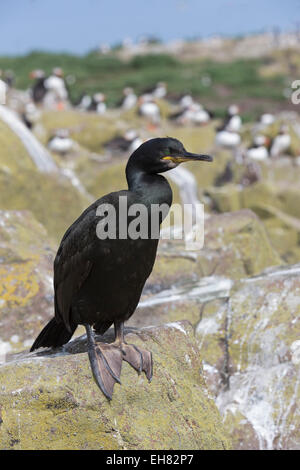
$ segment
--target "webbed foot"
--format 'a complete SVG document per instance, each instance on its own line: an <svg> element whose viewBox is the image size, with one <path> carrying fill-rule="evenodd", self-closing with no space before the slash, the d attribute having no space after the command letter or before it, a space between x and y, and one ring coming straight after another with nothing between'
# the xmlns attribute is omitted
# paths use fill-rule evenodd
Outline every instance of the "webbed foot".
<svg viewBox="0 0 300 470"><path fill-rule="evenodd" d="M125 343L121 343L121 348L123 352L123 360L127 362L136 370L140 373L144 371L147 378L150 382L152 378L153 374L153 368L152 353L148 351L131 344L129 344Z"/></svg>
<svg viewBox="0 0 300 470"><path fill-rule="evenodd" d="M94 378L97 384L105 396L110 400L112 399L113 390L115 383L121 383L120 380L121 371L123 356L121 349L115 346L114 344L96 343L94 338L94 334L90 326L86 325L87 336L88 340L88 354Z"/></svg>

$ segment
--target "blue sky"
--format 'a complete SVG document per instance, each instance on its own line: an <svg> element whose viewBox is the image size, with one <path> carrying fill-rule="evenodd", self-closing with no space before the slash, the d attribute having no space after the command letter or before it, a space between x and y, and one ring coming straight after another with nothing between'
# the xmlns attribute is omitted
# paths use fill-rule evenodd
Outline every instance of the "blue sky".
<svg viewBox="0 0 300 470"><path fill-rule="evenodd" d="M83 53L103 43L118 43L125 37L130 37L134 40L145 34L157 36L164 40L169 40L178 38L205 37L215 34L235 35L263 30L271 30L275 25L285 30L295 28L298 21L300 25L300 0L157 0L0 0L0 54L22 54L34 49Z"/></svg>

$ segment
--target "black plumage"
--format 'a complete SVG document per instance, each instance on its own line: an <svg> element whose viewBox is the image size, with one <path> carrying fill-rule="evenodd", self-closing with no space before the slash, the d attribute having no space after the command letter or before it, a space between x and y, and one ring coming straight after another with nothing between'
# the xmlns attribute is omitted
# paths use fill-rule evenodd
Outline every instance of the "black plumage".
<svg viewBox="0 0 300 470"><path fill-rule="evenodd" d="M122 136L117 136L104 143L103 147L107 150L119 152L124 152L128 151L132 142L133 141Z"/></svg>
<svg viewBox="0 0 300 470"><path fill-rule="evenodd" d="M34 102L37 103L41 103L43 100L47 92L47 88L45 87L45 83L46 77L41 77L37 79L32 88L32 97Z"/></svg>
<svg viewBox="0 0 300 470"><path fill-rule="evenodd" d="M123 329L124 321L128 320L135 311L145 283L152 270L156 255L159 236L159 231L151 237L150 211L153 204L165 204L170 207L172 200L172 191L166 179L159 174L175 167L182 162L190 160L213 160L209 156L192 154L186 151L178 140L170 138L150 139L140 146L129 158L126 169L128 189L106 195L89 206L66 232L59 247L54 263L55 317L47 324L34 343L31 350L41 347L59 347L70 339L79 323L85 325L88 339L88 352L95 380L107 398L111 399L115 382L119 382L122 360L129 362L139 372L143 370L150 381L152 375L152 357L150 352L125 343ZM140 202L146 210L147 238L138 238L124 237L120 231L119 217L128 216L128 211L121 211L123 197L127 198L127 209ZM99 208L106 204L110 204L115 209L117 222L115 236L100 240L97 235L98 224L105 220L105 214L99 215ZM103 334L113 323L115 327L116 339L113 344L95 343L93 327L96 332ZM131 216L127 218L126 229L135 218Z"/></svg>

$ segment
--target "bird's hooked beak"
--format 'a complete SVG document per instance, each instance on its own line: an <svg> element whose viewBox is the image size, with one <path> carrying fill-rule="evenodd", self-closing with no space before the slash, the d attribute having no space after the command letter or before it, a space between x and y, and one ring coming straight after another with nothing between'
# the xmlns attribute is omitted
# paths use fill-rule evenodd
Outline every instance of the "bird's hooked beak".
<svg viewBox="0 0 300 470"><path fill-rule="evenodd" d="M190 152L186 152L182 155L174 156L166 156L161 159L166 160L171 160L172 162L177 164L190 161L203 161L212 162L214 158L208 155L191 153Z"/></svg>

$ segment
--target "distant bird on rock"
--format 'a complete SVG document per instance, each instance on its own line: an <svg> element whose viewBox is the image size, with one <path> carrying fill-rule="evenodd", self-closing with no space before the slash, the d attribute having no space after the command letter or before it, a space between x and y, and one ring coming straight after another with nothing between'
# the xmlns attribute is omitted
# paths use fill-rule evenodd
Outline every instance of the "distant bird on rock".
<svg viewBox="0 0 300 470"><path fill-rule="evenodd" d="M40 111L38 110L36 106L33 102L30 102L25 105L23 112L22 111L21 116L22 120L28 129L32 130L34 126L38 121L41 115Z"/></svg>
<svg viewBox="0 0 300 470"><path fill-rule="evenodd" d="M271 143L270 150L270 156L273 157L277 157L281 155L283 155L289 150L291 143L291 137L289 133L289 130L287 125L283 124L284 125L281 125L278 133L273 139Z"/></svg>
<svg viewBox="0 0 300 470"><path fill-rule="evenodd" d="M238 132L241 128L242 121L239 115L239 108L235 105L231 105L228 109L227 114L221 126L217 128L215 139L215 143L218 147L222 147L230 149L234 149L238 147L241 142L241 138Z"/></svg>
<svg viewBox="0 0 300 470"><path fill-rule="evenodd" d="M120 107L124 110L129 110L133 108L137 103L137 97L132 88L128 87L125 87L123 91L123 98L120 104Z"/></svg>
<svg viewBox="0 0 300 470"><path fill-rule="evenodd" d="M153 87L148 88L143 91L143 95L152 95L150 96L154 99L162 99L166 97L167 93L167 84L164 82L159 82Z"/></svg>
<svg viewBox="0 0 300 470"><path fill-rule="evenodd" d="M241 139L240 135L236 132L229 131L225 130L220 130L216 132L215 140L215 144L219 147L227 148L228 149L233 149L237 148L240 144L241 143Z"/></svg>
<svg viewBox="0 0 300 470"><path fill-rule="evenodd" d="M269 140L266 136L262 135L258 135L253 138L253 143L246 151L246 157L247 157L253 160L264 161L262 160L267 160L269 156L268 146L269 144Z"/></svg>
<svg viewBox="0 0 300 470"><path fill-rule="evenodd" d="M134 151L142 144L142 141L138 135L137 131L133 129L125 131L124 135L115 137L104 144L104 148L112 152L120 152L118 153L128 152L132 153Z"/></svg>
<svg viewBox="0 0 300 470"><path fill-rule="evenodd" d="M91 103L89 107L88 106L88 111L94 111L98 114L102 115L105 114L106 110L107 110L107 106L105 102L105 95L102 93L97 93L93 95Z"/></svg>
<svg viewBox="0 0 300 470"><path fill-rule="evenodd" d="M83 92L80 96L73 104L76 108L83 111L87 111L91 105L92 103L92 97L85 92Z"/></svg>
<svg viewBox="0 0 300 470"><path fill-rule="evenodd" d="M53 136L50 137L47 144L48 149L55 153L56 153L63 156L70 152L73 149L74 145L74 141L70 138L70 134L68 130L66 129L58 129Z"/></svg>
<svg viewBox="0 0 300 470"><path fill-rule="evenodd" d="M68 90L65 81L63 77L63 70L59 67L55 67L52 71L51 75L44 80L43 84L46 89L46 93L43 102L44 106L50 109L54 109L59 110L64 109L68 101Z"/></svg>
<svg viewBox="0 0 300 470"><path fill-rule="evenodd" d="M242 122L241 118L239 114L239 107L236 105L230 105L227 110L227 114L226 115L222 126L221 127L222 130L225 130L231 132L238 132L241 130Z"/></svg>
<svg viewBox="0 0 300 470"><path fill-rule="evenodd" d="M37 70L33 70L30 74L30 78L35 81L34 82L33 86L31 88L31 96L33 101L37 104L41 104L47 92L47 87L46 89L45 84L46 76L44 71L40 69L35 69Z"/></svg>
<svg viewBox="0 0 300 470"><path fill-rule="evenodd" d="M156 127L160 124L161 118L160 110L159 107L152 97L151 95L144 95L139 98L139 103L138 114L142 117L146 118L148 121L150 127Z"/></svg>

